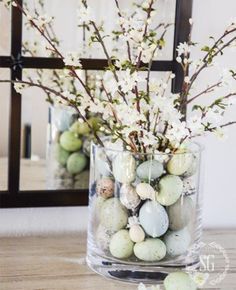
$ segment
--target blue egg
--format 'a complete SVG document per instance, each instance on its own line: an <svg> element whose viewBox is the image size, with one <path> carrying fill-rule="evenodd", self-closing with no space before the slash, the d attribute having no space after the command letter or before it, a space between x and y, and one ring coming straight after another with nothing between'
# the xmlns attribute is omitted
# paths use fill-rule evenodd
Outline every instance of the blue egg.
<svg viewBox="0 0 236 290"><path fill-rule="evenodd" d="M164 207L157 202L155 201L150 201L150 200L145 202L143 206L141 208L139 214L139 220L141 225L146 233L150 236L154 238L162 236L167 230L169 225L169 221L168 216Z"/></svg>

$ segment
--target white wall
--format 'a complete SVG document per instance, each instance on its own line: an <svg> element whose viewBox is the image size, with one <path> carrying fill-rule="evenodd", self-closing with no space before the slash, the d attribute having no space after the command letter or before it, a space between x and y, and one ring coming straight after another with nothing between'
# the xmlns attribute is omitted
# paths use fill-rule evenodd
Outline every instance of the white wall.
<svg viewBox="0 0 236 290"><path fill-rule="evenodd" d="M228 129L229 139L224 142L219 142L212 137L208 137L203 141L206 147L205 154L205 167L204 204L203 221L205 227L236 227L236 216L235 212L236 196L236 188L235 184L236 172L236 127L232 127ZM55 230L53 231L77 230L82 227L86 228L87 214L86 209L75 208L34 209L0 210L0 233L22 233ZM235 0L195 0L193 15L194 23L193 39L202 42L207 41L207 35L213 35L217 36L224 28L230 17L236 17L236 4ZM236 61L235 52L230 52L229 56L223 59L226 66L230 65L236 68ZM214 78L215 72L212 72L203 76L199 83L199 87L206 85L210 80ZM235 108L230 114L232 119L236 119ZM206 98L203 102L207 102Z"/></svg>

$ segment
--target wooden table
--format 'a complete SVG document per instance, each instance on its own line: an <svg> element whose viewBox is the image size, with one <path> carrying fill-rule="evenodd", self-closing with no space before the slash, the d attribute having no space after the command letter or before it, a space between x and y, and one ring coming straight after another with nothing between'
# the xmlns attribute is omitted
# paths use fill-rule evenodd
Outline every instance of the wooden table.
<svg viewBox="0 0 236 290"><path fill-rule="evenodd" d="M86 238L86 232L74 235L47 236L27 237L5 238L0 238L0 290L96 290L106 290L137 289L137 285L133 285L115 282L111 280L107 280L92 272L85 264ZM231 290L236 289L236 231L216 230L218 231L208 231L204 233L204 243L216 242L225 248L230 260L230 268L227 275L220 285L212 286L207 286L203 289L222 289ZM215 257L216 267L215 272L219 273L223 271L225 266L225 262L222 255L220 254Z"/></svg>

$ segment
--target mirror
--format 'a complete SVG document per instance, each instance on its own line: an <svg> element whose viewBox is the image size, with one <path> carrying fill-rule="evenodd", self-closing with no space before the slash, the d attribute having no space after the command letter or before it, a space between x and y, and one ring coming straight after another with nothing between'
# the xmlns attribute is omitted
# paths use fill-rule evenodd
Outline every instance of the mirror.
<svg viewBox="0 0 236 290"><path fill-rule="evenodd" d="M65 52L78 51L80 52L82 58L104 58L104 55L100 46L100 44L93 44L90 48L87 44L90 34L87 30L82 27L78 27L78 1L76 0L61 1L59 6L57 0L24 0L25 9L26 7L32 16L43 15L47 15L47 17L54 17L54 19L45 33L47 33L58 40L60 51L64 54ZM153 27L161 36L163 29L158 27L160 23L170 24L166 34L166 45L162 52L158 57L159 60L171 60L173 52L174 27L175 15L175 8L176 0L159 0L157 2L158 8ZM104 35L110 34L110 32L119 28L117 21L117 15L115 1L109 1L105 0L93 1L91 0L87 2L95 13L94 17L98 23L104 23ZM51 51L45 48L49 45L34 31L36 30L29 26L24 16L23 41L23 50L25 55L30 56L52 56ZM125 11L127 8L131 8L135 1L131 0L119 0L120 8ZM110 52L116 48L111 46L111 40L105 38L104 40ZM64 21L65 15L67 15L67 21Z"/></svg>
<svg viewBox="0 0 236 290"><path fill-rule="evenodd" d="M8 188L7 184L8 180L8 140L9 134L8 136L9 128L9 118L10 96L10 84L8 83L0 83L0 121L1 119L0 126L0 180L0 190L7 190ZM10 71L7 69L2 69L1 67L0 72L0 79L9 79L10 75Z"/></svg>

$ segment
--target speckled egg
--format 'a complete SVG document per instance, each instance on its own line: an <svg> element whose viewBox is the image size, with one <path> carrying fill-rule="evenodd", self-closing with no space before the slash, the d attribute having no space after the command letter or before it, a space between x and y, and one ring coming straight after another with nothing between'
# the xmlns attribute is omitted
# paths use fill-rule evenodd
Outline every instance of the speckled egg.
<svg viewBox="0 0 236 290"><path fill-rule="evenodd" d="M126 259L130 257L133 253L133 249L134 243L131 241L128 230L125 230L123 229L114 234L111 239L109 247L110 251L112 255L113 256L120 259Z"/></svg>
<svg viewBox="0 0 236 290"><path fill-rule="evenodd" d="M155 179L159 177L163 174L164 168L163 169L163 164L158 161L154 160L149 160L140 164L137 169L137 175L140 179L145 180L150 180Z"/></svg>
<svg viewBox="0 0 236 290"><path fill-rule="evenodd" d="M137 243L144 241L145 237L145 233L141 226L137 224L135 224L131 226L129 230L130 239L134 242Z"/></svg>
<svg viewBox="0 0 236 290"><path fill-rule="evenodd" d="M142 207L141 208L139 214L139 220L141 225L146 233L150 236L154 238L162 236L167 230L169 225L169 223L168 216L164 207L157 202L155 201L146 201Z"/></svg>
<svg viewBox="0 0 236 290"><path fill-rule="evenodd" d="M193 202L191 198L187 196L184 196L179 198L177 202L167 208L167 211L169 219L169 228L172 230L179 230L183 228L189 224L191 222L194 215L194 206Z"/></svg>
<svg viewBox="0 0 236 290"><path fill-rule="evenodd" d="M191 242L191 237L189 233L187 228L184 228L184 229L177 231L168 231L164 237L164 241L166 245L167 250L167 254L172 257L178 256L183 254L186 253Z"/></svg>
<svg viewBox="0 0 236 290"><path fill-rule="evenodd" d="M65 150L58 144L57 143L54 149L54 154L55 158L60 165L65 166L67 162L68 158L70 154L69 152Z"/></svg>
<svg viewBox="0 0 236 290"><path fill-rule="evenodd" d="M149 238L144 241L139 243L136 243L134 247L134 253L137 258L143 261L152 262L159 261L163 259L165 257L166 253L166 247L164 243L159 239L158 239Z"/></svg>
<svg viewBox="0 0 236 290"><path fill-rule="evenodd" d="M67 171L71 174L77 174L83 171L85 168L87 164L87 159L85 155L79 152L77 152L70 155L67 161Z"/></svg>
<svg viewBox="0 0 236 290"><path fill-rule="evenodd" d="M98 196L94 197L91 201L92 207L91 212L95 221L100 221L101 210L103 205L105 201L105 199L104 198L100 196Z"/></svg>
<svg viewBox="0 0 236 290"><path fill-rule="evenodd" d="M78 121L74 122L70 128L70 131L80 135L85 135L89 134L90 130L89 125L85 122Z"/></svg>
<svg viewBox="0 0 236 290"><path fill-rule="evenodd" d="M172 175L167 175L162 178L161 179L158 185L159 189L158 193L156 195L156 200L161 204L165 206L168 206L174 204L178 199L182 193L183 189L183 183L180 177Z"/></svg>
<svg viewBox="0 0 236 290"><path fill-rule="evenodd" d="M186 195L191 195L196 193L196 189L197 190L195 185L196 183L194 179L190 177L191 178L185 178L183 181L183 194Z"/></svg>
<svg viewBox="0 0 236 290"><path fill-rule="evenodd" d="M114 192L114 181L108 177L104 177L98 181L96 186L96 190L97 194L102 196L104 199L109 198L113 196Z"/></svg>
<svg viewBox="0 0 236 290"><path fill-rule="evenodd" d="M102 206L100 215L101 223L105 228L111 231L117 231L123 228L127 225L128 221L128 213L126 209L121 203L118 198L113 197L115 198L110 198L105 201Z"/></svg>
<svg viewBox="0 0 236 290"><path fill-rule="evenodd" d="M197 171L199 164L199 162L198 157L193 155L192 161L190 166L184 174L183 177L190 177L194 175Z"/></svg>
<svg viewBox="0 0 236 290"><path fill-rule="evenodd" d="M104 226L100 225L99 225L96 232L96 241L97 245L101 250L105 251L109 250L109 246L110 244L111 238L114 233L106 229Z"/></svg>
<svg viewBox="0 0 236 290"><path fill-rule="evenodd" d="M75 133L69 131L64 131L60 137L60 144L63 148L64 149L70 152L78 151L81 147L82 146L82 142L77 136Z"/></svg>
<svg viewBox="0 0 236 290"><path fill-rule="evenodd" d="M164 283L165 290L197 290L197 286L194 282L192 278L187 273L183 272L174 272L172 273L171 273L165 278Z"/></svg>
<svg viewBox="0 0 236 290"><path fill-rule="evenodd" d="M130 153L126 152L122 153L121 153L116 156L113 162L113 173L115 180L120 182L123 183L130 183L135 180L136 174L136 162L134 158Z"/></svg>
<svg viewBox="0 0 236 290"><path fill-rule="evenodd" d="M139 196L142 200L150 199L154 200L155 199L155 195L156 193L154 189L150 184L146 183L139 183L136 187L136 191Z"/></svg>
<svg viewBox="0 0 236 290"><path fill-rule="evenodd" d="M132 209L134 209L139 205L141 201L137 193L136 192L135 188L131 185L127 184L123 184L120 189L120 200L123 205L128 209L134 210Z"/></svg>
<svg viewBox="0 0 236 290"><path fill-rule="evenodd" d="M182 153L178 151L177 151L175 155L171 158L167 164L167 169L170 174L180 176L178 175L183 175L190 167L193 161L193 157L192 153Z"/></svg>

